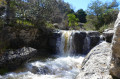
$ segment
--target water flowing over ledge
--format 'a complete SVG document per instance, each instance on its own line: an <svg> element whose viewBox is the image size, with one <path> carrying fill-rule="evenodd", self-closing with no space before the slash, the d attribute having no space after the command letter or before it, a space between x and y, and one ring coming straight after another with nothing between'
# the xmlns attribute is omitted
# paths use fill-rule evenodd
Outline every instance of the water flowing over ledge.
<svg viewBox="0 0 120 79"><path fill-rule="evenodd" d="M97 32L84 32L72 30L68 31L62 30L59 31L54 34L60 34L56 37L58 38L54 37L56 39L55 46L53 46L57 53L56 54L57 57L55 59L51 58L45 59L47 60L43 62L41 61L37 61L26 63L26 67L24 72L14 73L9 73L5 75L0 77L0 79L32 79L75 79L76 77L80 72L81 64L84 58L84 55L81 54L87 54L90 50L91 49L99 43L100 41L99 33Z"/></svg>
<svg viewBox="0 0 120 79"><path fill-rule="evenodd" d="M72 56L76 54L87 54L90 50L91 49L95 46L100 42L100 36L99 32L93 31L85 31L71 30L60 30L55 33L61 36L57 37L56 46L56 50L57 54L61 55L61 56L65 55L68 56Z"/></svg>
<svg viewBox="0 0 120 79"><path fill-rule="evenodd" d="M81 66L82 60L83 62L84 57L80 56L82 57L62 57L55 59L49 59L44 62L38 61L26 64L27 71L25 72L15 73L11 73L4 76L1 76L0 79L10 79L8 78L13 79L74 79L77 75L79 72L79 70Z"/></svg>

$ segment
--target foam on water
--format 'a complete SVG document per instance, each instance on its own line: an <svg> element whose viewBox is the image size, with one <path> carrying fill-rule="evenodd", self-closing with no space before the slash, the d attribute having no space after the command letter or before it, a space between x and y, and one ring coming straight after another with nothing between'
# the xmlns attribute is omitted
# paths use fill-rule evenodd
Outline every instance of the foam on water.
<svg viewBox="0 0 120 79"><path fill-rule="evenodd" d="M76 31L72 30L66 31L65 30L61 30L60 33L61 33L61 37L59 38L58 38L57 42L58 54L61 56L72 56L73 54L74 51L75 53L74 49L74 45L73 40L74 32Z"/></svg>
<svg viewBox="0 0 120 79"><path fill-rule="evenodd" d="M2 77L0 79L74 79L77 75L79 72L80 67L82 62L84 58L85 57L80 56L82 57L61 57L53 60L49 59L45 61L47 62L42 62L38 61L30 63L29 63L26 65L28 70L27 72L15 73L11 73L4 76L0 76Z"/></svg>
<svg viewBox="0 0 120 79"><path fill-rule="evenodd" d="M14 73L10 73L3 76L0 76L0 79L75 79L75 78L78 74L80 72L79 70L81 66L81 64L84 58L84 56L79 56L79 57L77 56L73 57L74 52L75 54L74 45L73 39L74 33L77 31L65 31L61 30L61 32L60 30L61 36L62 37L58 38L57 42L56 46L57 44L58 51L57 49L59 57L55 59L48 59L44 62L40 61L36 61L31 63L27 63L26 66L27 71L26 72ZM88 47L87 49L89 49L89 44L90 44L89 41L90 41L89 38L86 37L85 41L85 45L84 48Z"/></svg>

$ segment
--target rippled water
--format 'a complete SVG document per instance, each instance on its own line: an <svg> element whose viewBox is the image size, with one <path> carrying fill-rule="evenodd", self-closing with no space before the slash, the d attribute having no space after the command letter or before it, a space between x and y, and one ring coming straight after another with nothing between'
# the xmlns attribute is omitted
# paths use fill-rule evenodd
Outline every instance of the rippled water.
<svg viewBox="0 0 120 79"><path fill-rule="evenodd" d="M37 61L26 64L26 68L27 70L26 72L14 73L9 73L5 75L0 77L0 79L76 79L74 78L78 75L81 64L84 58L85 57L80 56L82 57L60 57L56 59L47 59L45 62Z"/></svg>
<svg viewBox="0 0 120 79"><path fill-rule="evenodd" d="M73 56L75 52L74 47L73 39L74 33L74 31L59 31L63 34L61 36L57 41L57 45L56 43L57 47L56 48L58 49L58 53L56 54L59 55L55 57L58 57L54 59L52 58L48 58L44 61L39 60L39 61L32 62L28 63L26 63L25 71L22 71L18 73L9 73L3 76L0 76L0 79L75 79L77 75L78 75L80 71L79 72L81 65L81 64L84 58L84 56ZM88 41L89 41L87 38L85 42ZM86 46L88 46L87 44ZM60 57L61 56L63 57Z"/></svg>

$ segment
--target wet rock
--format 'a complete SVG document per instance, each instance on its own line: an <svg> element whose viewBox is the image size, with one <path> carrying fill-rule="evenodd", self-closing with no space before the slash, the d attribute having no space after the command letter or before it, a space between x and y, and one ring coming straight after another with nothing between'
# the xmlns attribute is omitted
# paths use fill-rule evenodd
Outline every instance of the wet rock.
<svg viewBox="0 0 120 79"><path fill-rule="evenodd" d="M88 31L84 32L75 32L73 39L75 47L75 51L78 53L82 54L86 54L94 47L100 42L100 33L96 31ZM87 45L88 44L90 45Z"/></svg>
<svg viewBox="0 0 120 79"><path fill-rule="evenodd" d="M77 53L81 53L85 50L83 50L84 42L85 39L87 34L85 33L87 32L77 32L74 34L73 40L74 42L75 50Z"/></svg>
<svg viewBox="0 0 120 79"><path fill-rule="evenodd" d="M111 70L111 74L116 77L120 78L120 13L119 11L118 17L115 23L114 28L115 32L113 37L112 46L113 59L113 63L112 61L113 65L113 68Z"/></svg>
<svg viewBox="0 0 120 79"><path fill-rule="evenodd" d="M51 47L51 51L55 53L57 52L57 42L59 38L60 40L61 35L62 34L58 32L54 32L51 36L50 38L49 36L49 42L48 46Z"/></svg>
<svg viewBox="0 0 120 79"><path fill-rule="evenodd" d="M24 47L15 51L9 51L4 53L0 58L0 69L3 68L8 68L10 70L17 68L17 66L19 66L23 64L23 63L36 55L37 51L37 50L30 47Z"/></svg>
<svg viewBox="0 0 120 79"><path fill-rule="evenodd" d="M99 37L100 35L101 34L97 31L88 31L87 34L92 37Z"/></svg>
<svg viewBox="0 0 120 79"><path fill-rule="evenodd" d="M82 63L82 64L79 75L78 75L76 79L111 79L113 78L109 75L110 73L109 74L110 64L111 58L112 56L111 51L110 44L106 43L107 42L103 42L101 43L92 49L85 58Z"/></svg>
<svg viewBox="0 0 120 79"><path fill-rule="evenodd" d="M55 28L59 28L59 24L58 23L54 23L53 25Z"/></svg>
<svg viewBox="0 0 120 79"><path fill-rule="evenodd" d="M112 41L113 36L114 32L115 31L111 28L112 29L106 29L103 33L103 35L105 39L105 41L111 43Z"/></svg>
<svg viewBox="0 0 120 79"><path fill-rule="evenodd" d="M51 51L52 47L49 47L52 45L49 45L51 40L53 36L52 32L51 30L47 30L47 31L43 28L26 28L10 27L7 27L3 28L0 32L0 40L1 38L0 42L3 42L1 43L0 44L0 49L4 49L5 48L9 49L13 49L15 50L21 48L25 46L26 47L31 47L41 51L41 50L45 50L49 52L50 53L46 53L51 55L52 53L53 55L52 51L53 53L52 49ZM40 55L44 54L41 52L40 52L39 51Z"/></svg>
<svg viewBox="0 0 120 79"><path fill-rule="evenodd" d="M100 33L96 31L88 31L87 33L90 38L90 49L91 49L97 45L100 41Z"/></svg>

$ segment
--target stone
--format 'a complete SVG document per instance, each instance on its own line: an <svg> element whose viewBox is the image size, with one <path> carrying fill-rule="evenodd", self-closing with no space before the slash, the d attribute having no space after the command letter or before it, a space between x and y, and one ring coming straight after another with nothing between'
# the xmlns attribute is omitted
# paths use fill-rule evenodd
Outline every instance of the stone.
<svg viewBox="0 0 120 79"><path fill-rule="evenodd" d="M76 32L74 35L73 40L75 48L75 51L80 54L83 54L83 50L84 42L86 35L87 35L86 32Z"/></svg>
<svg viewBox="0 0 120 79"><path fill-rule="evenodd" d="M73 39L75 47L76 52L80 54L86 54L94 47L100 42L100 33L96 31L84 31L86 32L82 31L84 32L80 31L79 32L75 32ZM87 45L88 44L90 45Z"/></svg>
<svg viewBox="0 0 120 79"><path fill-rule="evenodd" d="M57 23L53 23L53 25L55 28L59 28L59 24Z"/></svg>
<svg viewBox="0 0 120 79"><path fill-rule="evenodd" d="M90 38L90 49L91 49L97 45L98 43L99 45L100 39L100 33L96 31L88 31L87 33Z"/></svg>
<svg viewBox="0 0 120 79"><path fill-rule="evenodd" d="M49 37L49 42L48 46L51 47L51 51L55 53L57 52L57 42L60 37L61 37L61 33L57 32L52 32L54 33L50 36L52 37Z"/></svg>
<svg viewBox="0 0 120 79"><path fill-rule="evenodd" d="M111 70L111 74L116 77L119 78L120 78L120 11L117 18L117 19L115 23L114 28L115 32L113 36L112 47L113 61L112 62L113 66Z"/></svg>
<svg viewBox="0 0 120 79"><path fill-rule="evenodd" d="M4 68L8 68L8 70L11 70L16 68L20 66L24 63L31 58L32 58L36 55L37 51L36 49L29 47L24 47L20 49L18 49L15 51L11 51L11 50L4 53L2 54L4 55L0 56L0 69Z"/></svg>
<svg viewBox="0 0 120 79"><path fill-rule="evenodd" d="M45 29L41 28L19 28L12 26L14 27L8 27L10 26L3 28L0 32L0 40L1 38L0 43L0 49L8 48L5 50L10 49L15 49L13 50L19 49L23 47L31 47L37 49L39 51L43 50L44 51L45 49L46 53L51 55L53 54L52 47L49 46L52 46L48 44L50 44L49 42L51 41L51 37L53 37L52 31L51 30L47 30L47 32ZM39 52L41 57L42 54L43 56L43 53L41 52ZM0 51L0 53L2 53L5 51ZM48 50L49 53L47 53Z"/></svg>
<svg viewBox="0 0 120 79"><path fill-rule="evenodd" d="M108 29L107 29L103 32L103 36L105 39L105 41L111 43L112 41L113 36L114 32L115 31L111 28Z"/></svg>
<svg viewBox="0 0 120 79"><path fill-rule="evenodd" d="M79 75L75 78L78 79L112 79L112 78L109 71L110 69L110 65L112 54L111 47L110 49L110 44L106 42L103 42L101 43L92 49L85 58L82 63Z"/></svg>

